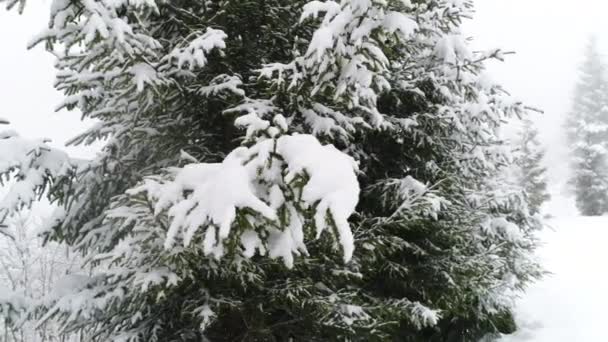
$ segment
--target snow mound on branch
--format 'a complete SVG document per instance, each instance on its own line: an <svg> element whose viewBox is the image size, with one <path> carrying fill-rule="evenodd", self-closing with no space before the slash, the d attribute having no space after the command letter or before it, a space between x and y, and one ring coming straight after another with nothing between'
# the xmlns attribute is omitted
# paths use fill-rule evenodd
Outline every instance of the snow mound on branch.
<svg viewBox="0 0 608 342"><path fill-rule="evenodd" d="M351 259L354 249L354 240L347 220L354 211L358 200L360 188L354 171L358 167L355 161L349 156L339 151L332 145L322 146L313 135L294 135L279 138L277 151L286 159L289 172L286 177L287 182L291 181L295 175L305 171L311 176L302 193L302 199L311 205L319 201L315 216L315 222L318 238L327 227L327 216L328 212L332 215L344 252L345 261Z"/></svg>
<svg viewBox="0 0 608 342"><path fill-rule="evenodd" d="M199 226L207 221L219 227L219 233L217 237L220 241L228 237L230 227L236 216L236 208L250 208L260 213L270 220L276 219L276 213L255 195L247 171L242 162L242 149L237 149L227 156L222 164L191 164L184 167L178 174L174 182L161 193L155 209L156 216L172 203L177 203L169 209L168 215L173 218L165 244L165 248L170 248L180 227L187 228L184 240L184 245L188 245ZM184 191L193 191L188 200L180 200ZM215 244L214 239L208 242Z"/></svg>
<svg viewBox="0 0 608 342"><path fill-rule="evenodd" d="M226 48L225 38L227 40L227 35L222 31L216 29L208 28L205 32L191 41L187 46L174 49L169 55L169 59L173 60L177 60L177 67L181 68L187 65L190 71L196 68L203 68L207 63L207 56L213 49L222 49Z"/></svg>
<svg viewBox="0 0 608 342"><path fill-rule="evenodd" d="M266 253L272 258L282 258L287 267L293 267L293 255L307 253L304 241L304 229L308 226L315 226L317 238L328 228L334 228L345 262L351 260L355 242L347 219L355 212L360 190L356 174L358 167L354 159L338 150L333 145L322 145L313 135L297 135L284 135L274 139L262 140L250 147L240 147L231 152L222 163L197 163L173 170L173 180L166 182L150 178L139 187L132 189L127 193L134 195L145 192L155 203L155 216L165 212L171 220L164 247L170 249L178 237L182 238L184 246L189 246L198 230L203 229L203 252L207 255L211 254L218 258L224 255L223 241L238 233L243 256L249 258L257 251L262 255ZM310 208L314 208L314 218L305 212ZM277 210L285 210L280 219ZM235 229L235 225L245 227L250 229Z"/></svg>

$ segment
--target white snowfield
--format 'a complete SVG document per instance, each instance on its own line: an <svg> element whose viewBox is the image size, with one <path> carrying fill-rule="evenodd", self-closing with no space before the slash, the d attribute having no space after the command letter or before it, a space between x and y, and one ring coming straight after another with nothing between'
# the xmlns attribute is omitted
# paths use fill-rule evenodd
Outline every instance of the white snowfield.
<svg viewBox="0 0 608 342"><path fill-rule="evenodd" d="M499 342L603 342L608 341L606 330L608 323L608 256L608 216L600 217L561 216L555 211L556 217L548 221L553 230L546 230L542 235L545 245L537 252L546 269L551 273L541 281L531 286L520 301L516 318L521 329L515 335L503 337Z"/></svg>

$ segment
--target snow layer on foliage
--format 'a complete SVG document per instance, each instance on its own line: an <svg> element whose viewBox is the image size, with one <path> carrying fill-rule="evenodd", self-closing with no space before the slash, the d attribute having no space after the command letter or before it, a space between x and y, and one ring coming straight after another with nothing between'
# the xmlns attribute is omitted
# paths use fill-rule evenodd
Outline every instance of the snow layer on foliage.
<svg viewBox="0 0 608 342"><path fill-rule="evenodd" d="M199 94L206 96L219 95L226 92L234 94L241 97L245 97L245 91L239 88L243 85L243 83L239 76L222 74L218 76L211 80L208 86L204 86L199 89Z"/></svg>
<svg viewBox="0 0 608 342"><path fill-rule="evenodd" d="M431 327L437 325L441 317L441 313L437 310L433 310L418 302L414 302L411 309L417 319L414 323L418 328Z"/></svg>
<svg viewBox="0 0 608 342"><path fill-rule="evenodd" d="M459 61L472 58L472 54L471 54L464 37L461 35L446 35L439 40L437 44L435 49L435 53L439 58L443 59L446 63L451 64L455 64Z"/></svg>
<svg viewBox="0 0 608 342"><path fill-rule="evenodd" d="M333 1L322 2L318 1L312 1L305 5L301 17L301 21L311 18L316 18L321 12L325 13L322 25L314 34L308 48L307 55L314 55L318 61L323 58L325 51L332 48L340 36L351 30L353 34L348 38L353 42L361 44L363 38L371 35L372 31L381 27L389 33L399 32L403 37L410 36L418 26L414 20L402 13L390 11L385 13L373 5L371 1L360 1L346 2L343 7ZM381 51L375 51L380 59L387 60ZM339 44L336 48L346 50L346 46ZM359 24L356 19L363 21Z"/></svg>
<svg viewBox="0 0 608 342"><path fill-rule="evenodd" d="M176 274L166 267L158 267L156 268L148 269L141 271L136 272L134 279L134 284L140 286L143 292L147 291L151 287L162 284L169 286L177 285L180 279Z"/></svg>
<svg viewBox="0 0 608 342"><path fill-rule="evenodd" d="M178 68L182 68L184 65L188 65L189 69L192 70L197 67L204 67L207 63L206 55L212 50L216 48L223 49L226 47L225 40L227 36L223 31L211 28L207 28L207 30L201 35L190 42L186 47L174 49L169 55L169 59L176 59Z"/></svg>
<svg viewBox="0 0 608 342"><path fill-rule="evenodd" d="M139 92L143 91L145 85L148 84L153 85L158 82L158 77L155 69L151 65L144 63L138 63L130 68L130 73L133 74L133 80L137 87L137 91Z"/></svg>
<svg viewBox="0 0 608 342"><path fill-rule="evenodd" d="M362 320L364 321L372 318L366 313L362 307L353 305L341 305L340 309L341 309L343 315L343 319L346 324L350 326L356 321Z"/></svg>
<svg viewBox="0 0 608 342"><path fill-rule="evenodd" d="M498 217L489 219L482 224L482 229L485 234L492 236L498 235L504 237L507 241L512 242L517 242L523 239L523 235L520 229L515 223L509 222L506 218L502 217Z"/></svg>
<svg viewBox="0 0 608 342"><path fill-rule="evenodd" d="M293 205L286 202L282 189L289 187L298 179L307 179L298 199L300 206L315 208L314 223L318 237L329 227L335 228L345 261L351 260L354 249L354 239L347 220L355 210L360 190L356 174L357 164L351 157L339 151L332 145L322 145L313 135L283 135L276 139L263 140L249 148L239 147L229 154L222 163L196 163L174 170L174 179L169 182L160 182L154 179L147 179L142 186L128 191L132 195L145 192L156 201L155 208L156 216L165 211L171 220L164 246L171 249L180 233L184 245L188 246L198 230L204 228L203 252L219 258L224 254L223 241L228 238L239 209L249 209L260 215L255 217L247 215L247 221L259 230L249 229L241 233L240 240L244 257L252 257L256 250L273 258L281 257L289 268L293 265L293 256L306 251L303 231L306 219ZM267 129L268 123L253 114L242 117L237 123L252 125L251 134L257 129ZM289 219L286 225L278 219L277 209L284 205L287 211ZM274 121L285 127L285 120L280 117ZM281 159L271 157L274 148ZM268 182L276 182L271 185L264 185ZM293 187L292 192L300 191ZM265 232L259 236L260 229Z"/></svg>
<svg viewBox="0 0 608 342"><path fill-rule="evenodd" d="M241 234L240 241L244 249L243 254L246 258L250 258L254 256L256 252L256 248L259 252L261 256L265 254L265 250L263 242L259 237L257 233L253 230L247 230Z"/></svg>
<svg viewBox="0 0 608 342"><path fill-rule="evenodd" d="M0 132L0 174L11 174L15 180L7 193L0 202L0 212L6 213L16 209L23 205L29 205L32 201L36 200L40 190L44 187L49 176L55 176L67 173L72 166L68 156L63 152L49 147L44 139L36 140L25 139L10 131Z"/></svg>
<svg viewBox="0 0 608 342"><path fill-rule="evenodd" d="M289 84L288 89L307 87L305 80L310 81L314 86L307 90L311 97L330 89L335 100L344 104L351 109L359 109L369 118L365 121L372 126L379 126L386 124L375 106L378 93L391 88L385 75L389 70L389 60L380 47L389 35L399 41L404 42L411 38L419 27L414 18L404 13L393 11L387 2L366 1L311 1L304 6L300 21L304 22L309 19L320 18L321 25L315 30L305 53L287 64L270 63L260 70L260 77L271 79L274 84ZM325 122L321 127L326 127L329 122Z"/></svg>
<svg viewBox="0 0 608 342"><path fill-rule="evenodd" d="M241 116L234 122L237 127L246 127L247 129L246 138L249 139L253 136L255 132L260 131L266 130L271 124L266 120L261 119L254 111L248 114Z"/></svg>

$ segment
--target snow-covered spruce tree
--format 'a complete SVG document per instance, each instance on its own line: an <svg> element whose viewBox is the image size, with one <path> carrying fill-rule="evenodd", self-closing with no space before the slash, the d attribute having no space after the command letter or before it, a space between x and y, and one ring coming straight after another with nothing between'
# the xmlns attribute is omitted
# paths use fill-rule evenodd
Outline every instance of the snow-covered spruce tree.
<svg viewBox="0 0 608 342"><path fill-rule="evenodd" d="M581 214L588 216L602 215L608 211L608 167L607 158L608 136L608 89L606 77L606 70L597 46L597 41L592 38L589 43L585 55L585 59L580 69L580 78L575 90L572 108L566 121L566 127L571 156L571 173L570 182L576 198L576 204Z"/></svg>
<svg viewBox="0 0 608 342"><path fill-rule="evenodd" d="M128 1L54 0L49 29L34 42L43 42L59 56L57 88L67 93L63 107L80 110L85 117L97 119L99 123L73 141L76 145L107 138L103 151L94 160L54 172L49 196L61 207L49 238L67 242L85 253L92 277L77 276L73 288L39 306L46 319L62 322L67 331L85 329L98 341L317 341L340 340L375 341L472 341L488 333L512 331L510 310L514 296L539 270L528 258L535 243L531 233L539 226L516 191L497 186L496 178L509 159L498 133L504 119L526 113L483 75L483 60L500 56L500 52L472 54L458 29L462 19L472 14L471 1L347 0L336 2L286 0L244 1Z"/></svg>
<svg viewBox="0 0 608 342"><path fill-rule="evenodd" d="M545 155L545 151L540 142L538 136L539 132L531 120L524 120L522 129L519 135L517 157L517 180L528 196L528 204L532 213L539 213L542 205L551 198L547 188L547 169L543 165L543 160Z"/></svg>

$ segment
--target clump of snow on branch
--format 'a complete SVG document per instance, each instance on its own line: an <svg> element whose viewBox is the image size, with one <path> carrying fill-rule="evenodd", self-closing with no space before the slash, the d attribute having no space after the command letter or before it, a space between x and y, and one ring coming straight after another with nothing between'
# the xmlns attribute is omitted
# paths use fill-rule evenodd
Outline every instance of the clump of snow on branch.
<svg viewBox="0 0 608 342"><path fill-rule="evenodd" d="M482 224L482 228L483 232L487 235L494 236L501 236L506 240L514 243L519 241L523 239L523 234L521 230L517 225L513 223L508 221L505 217L498 217L494 218L490 218Z"/></svg>
<svg viewBox="0 0 608 342"><path fill-rule="evenodd" d="M47 141L43 139L31 140L23 138L12 131L2 131L0 135L0 175L13 179L8 192L0 201L0 214L4 216L24 206L28 206L39 197L48 184L50 177L66 174L73 166L68 157L65 153L48 146Z"/></svg>
<svg viewBox="0 0 608 342"><path fill-rule="evenodd" d="M314 219L317 231L317 238L328 226L328 214L332 217L343 247L345 260L349 260L354 250L353 237L347 219L354 211L358 201L359 187L354 170L358 169L356 162L349 156L339 151L332 145L322 146L313 135L304 135L284 136L277 140L277 152L286 160L288 172L284 179L289 183L304 172L311 178L301 191L301 199L310 206L318 202Z"/></svg>
<svg viewBox="0 0 608 342"><path fill-rule="evenodd" d="M314 136L305 134L276 135L279 129L251 112L237 119L237 125L248 126L248 137L262 130L273 131L275 138L261 139L250 147L240 147L231 152L221 163L195 163L171 170L172 180L166 181L156 178L149 178L140 186L129 191L132 196L144 192L155 204L155 216L165 213L170 219L165 245L166 250L172 247L179 236L185 247L190 244L199 230L203 230L202 241L204 253L219 258L225 254L224 241L236 234L243 248L241 254L246 257L252 257L256 250L273 258L281 257L289 268L293 266L293 255L307 254L303 232L310 227L315 227L317 239L327 230L335 235L342 250L344 262L350 260L354 250L354 240L348 221L355 209L360 191L356 175L357 163L349 156L339 151L332 145L322 145ZM244 220L251 229L235 232L235 220ZM279 127L286 128L284 118L279 116L274 121ZM306 214L309 208L313 209L314 215Z"/></svg>
<svg viewBox="0 0 608 342"><path fill-rule="evenodd" d="M215 29L209 28L204 33L194 39L184 47L179 47L173 50L167 57L172 60L177 60L177 67L181 68L187 64L190 71L197 67L204 67L207 63L206 55L212 50L216 48L222 49L226 47L224 40L228 37L223 31Z"/></svg>

